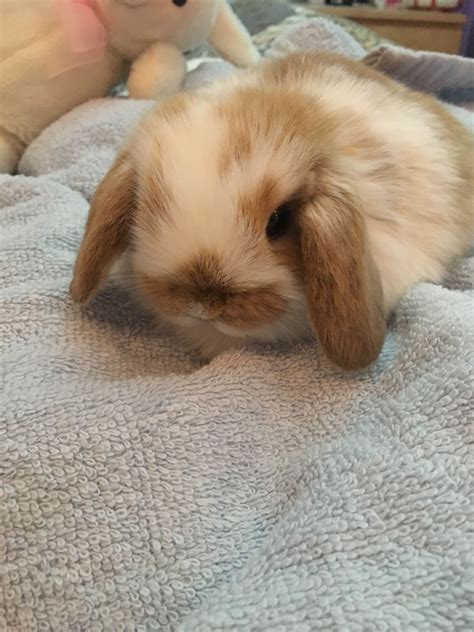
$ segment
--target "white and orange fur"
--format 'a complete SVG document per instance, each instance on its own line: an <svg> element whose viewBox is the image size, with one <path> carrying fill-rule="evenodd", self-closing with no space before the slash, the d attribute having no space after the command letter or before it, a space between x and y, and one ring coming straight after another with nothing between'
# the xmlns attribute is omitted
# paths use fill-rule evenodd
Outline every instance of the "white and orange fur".
<svg viewBox="0 0 474 632"><path fill-rule="evenodd" d="M84 303L93 296L112 268L118 265L144 302L208 358L246 342L300 339L315 334L328 356L342 368L362 368L377 358L384 340L386 318L409 287L421 281L440 282L448 269L473 242L473 138L433 98L413 92L357 62L335 56L307 53L269 62L196 94L179 94L155 108L135 129L95 194L70 289L74 299ZM275 236L268 236L269 217L277 227L284 217L284 230Z"/></svg>

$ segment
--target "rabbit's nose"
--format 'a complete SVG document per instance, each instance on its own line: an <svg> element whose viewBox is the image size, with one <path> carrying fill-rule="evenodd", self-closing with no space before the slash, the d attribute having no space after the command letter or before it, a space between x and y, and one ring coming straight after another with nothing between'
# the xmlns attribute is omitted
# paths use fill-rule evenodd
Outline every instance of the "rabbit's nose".
<svg viewBox="0 0 474 632"><path fill-rule="evenodd" d="M188 315L200 320L205 321L210 321L214 319L214 316L211 311L201 304L195 303L189 307L187 311Z"/></svg>
<svg viewBox="0 0 474 632"><path fill-rule="evenodd" d="M217 316L215 312L219 310L229 299L232 295L234 289L230 280L223 272L221 262L217 256L208 252L204 252L199 255L189 262L185 269L180 272L180 276L184 279L184 283L189 287L192 300L196 307L197 311L202 311L198 308L203 307L203 313L210 314L211 319Z"/></svg>

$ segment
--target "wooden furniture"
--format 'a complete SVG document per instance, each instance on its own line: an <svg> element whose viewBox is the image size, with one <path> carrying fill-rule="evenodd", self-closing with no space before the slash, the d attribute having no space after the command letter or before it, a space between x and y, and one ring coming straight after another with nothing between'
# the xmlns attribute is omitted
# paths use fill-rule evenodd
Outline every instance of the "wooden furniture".
<svg viewBox="0 0 474 632"><path fill-rule="evenodd" d="M452 13L433 11L386 9L379 9L372 7L363 8L359 7L322 7L314 3L314 7L322 14L330 15L345 18L361 24L371 29L380 35L400 45L414 49L434 51L455 54L459 53L465 16L459 13Z"/></svg>

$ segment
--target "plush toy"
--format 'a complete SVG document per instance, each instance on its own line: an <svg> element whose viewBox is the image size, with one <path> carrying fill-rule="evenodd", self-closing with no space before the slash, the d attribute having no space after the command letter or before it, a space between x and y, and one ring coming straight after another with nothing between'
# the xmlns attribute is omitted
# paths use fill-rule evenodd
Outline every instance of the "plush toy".
<svg viewBox="0 0 474 632"><path fill-rule="evenodd" d="M237 66L244 67L257 61L258 54L248 33L225 0L0 0L0 21L2 34L0 40L0 172L13 172L24 149L45 127L70 109L90 99L107 95L113 86L128 74L128 88L131 98L150 99L166 96L179 89L186 73L184 52L207 40L220 55Z"/></svg>

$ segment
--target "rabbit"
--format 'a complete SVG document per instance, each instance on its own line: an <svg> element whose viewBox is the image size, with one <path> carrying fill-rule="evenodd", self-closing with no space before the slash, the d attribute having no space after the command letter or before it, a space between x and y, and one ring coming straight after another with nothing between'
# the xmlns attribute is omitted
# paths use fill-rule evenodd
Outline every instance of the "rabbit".
<svg viewBox="0 0 474 632"><path fill-rule="evenodd" d="M377 359L383 346L387 319L407 290L421 281L438 282L473 243L473 137L430 96L416 93L358 62L331 54L299 53L266 62L201 91L179 94L157 106L141 120L119 152L115 162L94 195L70 290L74 300L84 304L93 297L112 269L121 270L143 302L207 358L247 343L300 340L315 337L331 362L345 370L364 369Z"/></svg>

